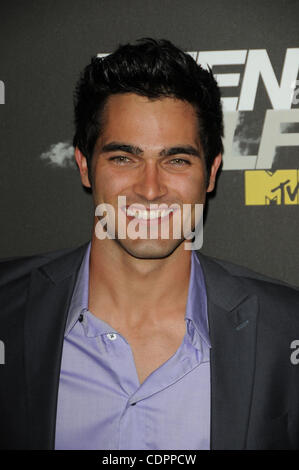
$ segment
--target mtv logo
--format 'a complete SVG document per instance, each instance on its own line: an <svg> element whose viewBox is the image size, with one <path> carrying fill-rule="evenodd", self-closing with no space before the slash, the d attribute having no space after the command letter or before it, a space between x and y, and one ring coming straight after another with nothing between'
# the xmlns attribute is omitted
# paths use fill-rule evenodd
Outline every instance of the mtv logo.
<svg viewBox="0 0 299 470"><path fill-rule="evenodd" d="M251 170L245 171L245 205L299 205L299 171L295 169L291 170L278 170L274 172L262 170Z"/></svg>
<svg viewBox="0 0 299 470"><path fill-rule="evenodd" d="M272 199L266 196L265 197L265 205L278 205L278 198L277 196Z"/></svg>

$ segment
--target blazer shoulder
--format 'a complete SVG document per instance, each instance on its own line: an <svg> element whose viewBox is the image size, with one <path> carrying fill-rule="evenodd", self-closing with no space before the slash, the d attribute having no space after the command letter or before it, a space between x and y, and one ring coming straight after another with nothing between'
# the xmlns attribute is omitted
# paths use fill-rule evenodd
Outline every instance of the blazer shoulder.
<svg viewBox="0 0 299 470"><path fill-rule="evenodd" d="M230 285L236 285L241 286L243 291L249 295L253 295L257 297L259 305L259 315L260 319L275 328L282 329L284 325L287 330L294 328L299 332L299 288L277 279L269 277L239 265L226 261L201 255L211 263L218 267L217 272L218 276L227 277L230 279Z"/></svg>
<svg viewBox="0 0 299 470"><path fill-rule="evenodd" d="M75 248L65 249L51 251L44 253L29 256L15 257L3 259L0 260L0 288L5 286L14 281L18 282L17 281L29 276L30 276L31 272L36 269L48 264L57 259L62 258L75 251L79 248Z"/></svg>
<svg viewBox="0 0 299 470"><path fill-rule="evenodd" d="M276 285L288 287L295 290L299 291L299 287L291 284L279 279L268 276L253 270L244 266L239 265L229 261L211 257L207 257L211 260L221 266L232 275L237 277L250 279L253 280L267 282Z"/></svg>

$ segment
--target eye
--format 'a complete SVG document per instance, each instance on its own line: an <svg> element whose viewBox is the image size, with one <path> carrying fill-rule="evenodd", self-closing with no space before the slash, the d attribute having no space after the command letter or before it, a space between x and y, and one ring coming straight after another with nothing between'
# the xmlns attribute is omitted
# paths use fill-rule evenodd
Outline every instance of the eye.
<svg viewBox="0 0 299 470"><path fill-rule="evenodd" d="M170 163L174 164L175 166L179 166L190 165L190 161L185 159L179 158L175 158L170 161Z"/></svg>
<svg viewBox="0 0 299 470"><path fill-rule="evenodd" d="M131 161L130 160L128 157L124 156L112 156L114 157L110 157L109 160L115 162L117 164L122 165L127 163Z"/></svg>

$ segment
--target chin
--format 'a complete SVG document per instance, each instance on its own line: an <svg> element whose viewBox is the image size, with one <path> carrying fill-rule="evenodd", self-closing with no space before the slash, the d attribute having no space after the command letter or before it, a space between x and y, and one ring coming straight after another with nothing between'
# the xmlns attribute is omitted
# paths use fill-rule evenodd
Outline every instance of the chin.
<svg viewBox="0 0 299 470"><path fill-rule="evenodd" d="M129 241L116 239L115 241L129 254L135 258L142 259L158 259L165 258L172 254L184 240L144 240L140 239Z"/></svg>

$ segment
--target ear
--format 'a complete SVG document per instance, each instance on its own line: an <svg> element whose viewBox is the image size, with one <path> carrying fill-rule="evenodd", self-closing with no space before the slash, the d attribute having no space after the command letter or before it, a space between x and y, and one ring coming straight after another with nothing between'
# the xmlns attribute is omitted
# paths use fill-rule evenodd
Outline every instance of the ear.
<svg viewBox="0 0 299 470"><path fill-rule="evenodd" d="M207 192L210 192L214 190L217 172L220 166L222 161L222 156L220 152L214 159L213 163L211 167L209 181Z"/></svg>
<svg viewBox="0 0 299 470"><path fill-rule="evenodd" d="M76 162L80 171L81 181L84 187L92 188L89 180L88 171L87 160L78 147L76 147L75 150L75 156Z"/></svg>

